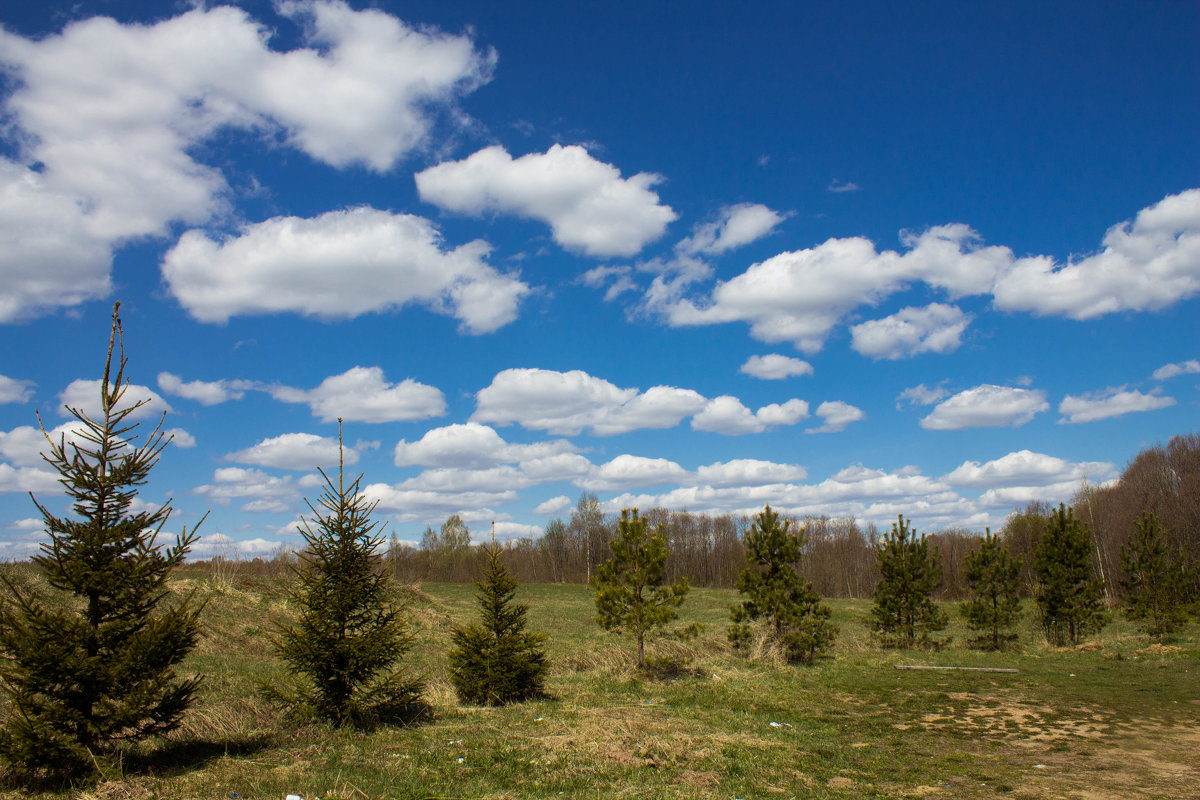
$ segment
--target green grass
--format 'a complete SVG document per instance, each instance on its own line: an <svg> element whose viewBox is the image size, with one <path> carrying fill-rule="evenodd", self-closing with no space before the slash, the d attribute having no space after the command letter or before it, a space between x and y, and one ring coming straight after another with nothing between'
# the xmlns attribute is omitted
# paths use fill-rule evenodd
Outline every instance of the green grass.
<svg viewBox="0 0 1200 800"><path fill-rule="evenodd" d="M576 585L524 585L518 596L530 605L531 628L548 635L550 699L497 709L460 707L445 672L449 626L475 615L472 586L428 583L415 592L412 609L419 637L408 664L427 679L434 720L412 728L358 732L318 726L294 727L254 695L255 679L281 675L266 635L272 622L290 613L280 581L257 579L213 586L204 573L189 573L179 585L207 597L205 637L185 667L208 676L198 705L171 739L130 751L101 784L61 795L83 798L306 798L530 798L1053 797L1072 796L1183 797L1200 784L1195 754L1200 748L1200 628L1194 624L1162 650L1120 620L1095 639L1098 649L1066 652L1045 647L1030 621L1018 652L990 655L962 648L967 634L954 614L949 645L936 652L879 650L865 627L868 601L833 601L834 619L842 631L830 655L808 668L783 665L764 652L749 660L730 651L724 637L732 591L692 590L680 620L707 626L693 642L659 639L649 653L690 660L678 678L650 680L633 669L632 642L596 626L590 590ZM1019 673L898 671L895 664L1017 667ZM0 797L27 797L13 789Z"/></svg>

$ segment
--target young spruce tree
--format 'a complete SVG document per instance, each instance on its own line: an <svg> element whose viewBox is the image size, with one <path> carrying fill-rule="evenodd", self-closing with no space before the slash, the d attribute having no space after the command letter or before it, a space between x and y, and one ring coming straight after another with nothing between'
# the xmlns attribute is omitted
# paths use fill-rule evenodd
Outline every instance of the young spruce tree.
<svg viewBox="0 0 1200 800"><path fill-rule="evenodd" d="M790 521L780 521L777 514L768 505L757 517L745 537L744 545L748 565L739 575L735 588L748 599L732 608L733 623L729 636L735 646L744 645L751 636L749 621L767 620L769 637L785 649L789 661L808 663L831 646L839 630L828 621L831 611L809 581L801 577L798 571L805 539L805 531L790 532Z"/></svg>
<svg viewBox="0 0 1200 800"><path fill-rule="evenodd" d="M261 693L299 719L317 718L341 726L369 728L379 724L407 724L427 714L428 707L422 699L423 681L406 677L400 670L400 662L411 646L406 611L389 576L383 568L379 547L384 541L370 517L377 503L369 503L360 492L361 475L347 486L344 481L344 461L340 458L337 485L321 470L327 486L319 500L320 511L309 502L315 528L305 520L302 533L307 545L295 570L296 584L289 594L300 610L300 620L278 628L277 650L297 680L291 688L263 682ZM339 420L339 451L342 446Z"/></svg>
<svg viewBox="0 0 1200 800"><path fill-rule="evenodd" d="M988 529L978 549L966 556L965 563L965 575L973 596L959 607L966 620L968 627L976 635L969 640L973 647L988 650L999 650L1016 642L1019 636L1012 630L1020 616L1021 560L1011 556L1000 539L992 534Z"/></svg>
<svg viewBox="0 0 1200 800"><path fill-rule="evenodd" d="M1083 637L1103 627L1107 620L1104 604L1104 581L1095 577L1092 565L1093 542L1090 530L1060 503L1059 509L1051 515L1048 525L1033 554L1033 569L1037 582L1035 598L1040 610L1042 627L1049 643L1059 646L1078 644Z"/></svg>
<svg viewBox="0 0 1200 800"><path fill-rule="evenodd" d="M645 668L644 641L646 633L673 620L689 589L688 581L684 578L671 585L664 585L665 565L668 554L663 526L648 532L645 520L639 517L637 509L622 511L616 536L610 543L613 556L601 565L592 581L596 594L597 622L607 630L633 633L637 641L637 662L639 668Z"/></svg>
<svg viewBox="0 0 1200 800"><path fill-rule="evenodd" d="M14 776L27 781L87 779L115 744L173 731L193 699L200 677L179 678L175 670L197 641L200 606L189 599L171 600L166 580L184 559L196 535L184 529L166 549L155 543L172 510L169 503L154 510L132 511L138 487L144 485L168 440L160 422L139 447L134 416L147 401L124 403L128 385L118 302L114 305L107 359L99 386L99 411L66 407L76 421L72 438L47 439L46 462L60 474L60 482L73 502L74 519L57 516L35 500L49 538L32 561L60 596L50 598L1 578L6 594L0 601L0 681L11 708L0 736L0 753Z"/></svg>
<svg viewBox="0 0 1200 800"><path fill-rule="evenodd" d="M931 638L929 634L943 629L948 621L946 615L931 598L942 582L941 564L937 553L930 551L924 536L918 537L901 515L877 551L880 578L875 588L872 615L875 631L888 644L901 647L927 646L938 647L943 643Z"/></svg>
<svg viewBox="0 0 1200 800"><path fill-rule="evenodd" d="M1120 551L1121 563L1127 577L1122 583L1128 597L1125 613L1128 619L1141 621L1145 631L1153 637L1159 637L1180 630L1186 618L1185 603L1187 569L1182 553L1170 555L1156 515L1145 512L1135 524L1135 533Z"/></svg>
<svg viewBox="0 0 1200 800"><path fill-rule="evenodd" d="M449 654L452 681L460 701L480 705L500 705L542 696L548 662L543 648L544 636L526 631L528 606L513 602L518 584L510 577L493 540L482 582L476 582L481 622L455 628L452 633L453 648Z"/></svg>

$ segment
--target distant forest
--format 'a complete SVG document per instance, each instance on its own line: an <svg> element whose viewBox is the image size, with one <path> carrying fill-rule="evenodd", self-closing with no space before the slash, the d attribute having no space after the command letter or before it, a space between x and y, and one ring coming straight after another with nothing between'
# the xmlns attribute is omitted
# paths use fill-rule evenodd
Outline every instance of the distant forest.
<svg viewBox="0 0 1200 800"><path fill-rule="evenodd" d="M1122 572L1120 551L1134 531L1134 523L1143 512L1156 514L1172 552L1182 551L1190 564L1200 563L1200 433L1176 436L1166 445L1143 450L1127 466L1112 486L1081 485L1072 498L1062 499L1093 533L1095 573L1104 580L1110 602L1120 599ZM608 543L615 533L617 516L603 513L595 496L585 492L567 520L557 519L548 524L542 537L513 540L503 544L503 560L513 577L522 582L588 582L610 554ZM670 550L666 581L686 577L693 586L730 588L745 565L742 540L751 517L702 514L657 508L641 510L650 525L664 525ZM887 531L849 518L805 517L792 522L807 532L801 572L823 597L870 598L878 579L877 544ZM392 540L386 562L396 578L403 581L473 581L480 575L484 548L472 546L466 525L454 515L439 530L427 529L419 548ZM936 599L957 601L968 595L963 561L979 544L981 532L956 529L924 531L931 549L939 554L944 577ZM1032 588L1031 558L1055 505L1037 501L1010 515L999 533L1007 550L1023 559L1023 581L1026 595ZM239 569L274 571L282 558L241 563ZM919 513L912 514L912 523L920 531Z"/></svg>

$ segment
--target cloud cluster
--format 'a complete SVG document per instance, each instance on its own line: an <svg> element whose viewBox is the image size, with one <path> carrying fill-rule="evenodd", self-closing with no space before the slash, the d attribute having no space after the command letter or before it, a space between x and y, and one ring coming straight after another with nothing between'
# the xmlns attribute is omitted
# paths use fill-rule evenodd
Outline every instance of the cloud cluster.
<svg viewBox="0 0 1200 800"><path fill-rule="evenodd" d="M503 425L517 423L528 429L541 430L560 435L574 435L586 430L603 437L642 429L672 428L690 415L693 429L729 434L757 433L779 425L791 425L808 416L808 404L794 398L781 404L770 404L752 412L735 397L725 396L709 399L693 390L667 386L654 386L642 392L634 388L623 388L579 370L566 372L529 368L506 369L497 374L490 385L476 393L477 408L471 420Z"/></svg>
<svg viewBox="0 0 1200 800"><path fill-rule="evenodd" d="M356 463L359 458L359 447L343 448L337 439L305 433L290 433L264 439L249 448L228 454L226 458L234 462L292 470L310 471L318 467L337 466L340 458L347 466Z"/></svg>
<svg viewBox="0 0 1200 800"><path fill-rule="evenodd" d="M1128 413L1150 411L1174 406L1177 401L1173 398L1152 393L1148 394L1135 390L1129 390L1124 387L1112 387L1079 396L1068 395L1059 403L1058 411L1062 416L1059 423L1073 424L1091 422L1121 416Z"/></svg>
<svg viewBox="0 0 1200 800"><path fill-rule="evenodd" d="M279 217L244 227L238 236L219 241L198 230L187 231L163 258L162 271L171 292L194 318L207 322L223 322L236 315L290 312L328 319L346 318L417 304L458 319L462 330L475 334L492 332L516 318L520 301L530 288L515 276L501 273L486 263L488 245L478 241L444 251L439 233L425 218L362 207L325 213L313 218Z"/></svg>
<svg viewBox="0 0 1200 800"><path fill-rule="evenodd" d="M1193 359L1182 362L1167 364L1155 370L1152 376L1155 380L1165 380L1188 374L1200 374L1200 360Z"/></svg>
<svg viewBox="0 0 1200 800"><path fill-rule="evenodd" d="M284 386L273 386L268 389L272 397L283 402L307 404L314 415L324 422L333 422L339 420L378 423L425 419L443 415L446 410L445 397L439 389L408 378L394 385L387 382L381 368L356 366L338 375L327 377L316 387L308 390Z"/></svg>
<svg viewBox="0 0 1200 800"><path fill-rule="evenodd" d="M661 237L677 214L668 206L660 204L658 195L650 190L662 177L644 172L622 179L618 168L593 158L583 147L554 145L545 153L532 153L515 159L499 145L481 150L462 160L438 164L416 174L415 179L420 198L445 210L474 215L504 213L548 223L555 241L563 247L593 256L632 256L648 243Z"/></svg>
<svg viewBox="0 0 1200 800"><path fill-rule="evenodd" d="M59 34L33 40L0 30L0 64L16 86L4 106L21 148L17 161L0 159L0 321L11 321L58 306L71 305L108 293L112 245L135 237L166 234L170 222L200 224L226 211L230 189L222 172L197 160L197 146L232 128L284 141L315 159L339 168L357 164L383 172L425 141L437 118L452 116L457 97L490 79L495 53L479 51L469 37L414 29L378 9L354 10L339 0L293 0L276 7L301 25L303 47L285 53L270 49L271 31L234 6L198 8L151 25L123 24L102 16L71 23Z"/></svg>
<svg viewBox="0 0 1200 800"><path fill-rule="evenodd" d="M923 308L907 307L885 318L861 323L851 327L852 348L861 354L874 359L901 359L924 353L950 353L959 347L962 336L972 318L953 305L934 303Z"/></svg>
<svg viewBox="0 0 1200 800"><path fill-rule="evenodd" d="M258 384L252 381L240 380L221 380L209 382L197 380L185 381L177 375L163 371L157 375L157 384L160 389L168 394L194 401L206 406L211 406L233 400L240 400L247 390L260 388Z"/></svg>
<svg viewBox="0 0 1200 800"><path fill-rule="evenodd" d="M25 403L32 397L34 384L32 381L15 379L0 374L0 403Z"/></svg>
<svg viewBox="0 0 1200 800"><path fill-rule="evenodd" d="M75 408L93 419L102 418L101 401L101 380L78 379L71 382L59 395L59 414L65 417L72 416L68 408ZM127 384L118 408L125 408L141 404L126 417L131 421L160 416L173 411L170 405L157 393L145 386L137 384Z"/></svg>
<svg viewBox="0 0 1200 800"><path fill-rule="evenodd" d="M765 380L780 380L792 377L804 376L814 374L812 365L803 360L778 354L753 355L738 369L741 373Z"/></svg>
<svg viewBox="0 0 1200 800"><path fill-rule="evenodd" d="M878 250L872 242L862 237L832 239L811 248L780 253L715 286L707 297L691 298L669 293L647 294L647 304L673 326L705 325L739 321L749 324L752 337L768 343L791 342L805 353L821 350L831 330L855 308L873 305L919 282L952 298L990 294L997 309L1087 319L1112 312L1157 310L1200 293L1200 188L1169 196L1107 232L1101 252L1063 265L1048 256L1016 257L1008 247L983 246L977 233L964 224L938 225L918 234L901 232L906 251ZM951 305L934 304L923 309L906 309L886 319L858 325L854 334L856 348L875 358L899 358L919 352L948 352L956 347L970 318Z"/></svg>
<svg viewBox="0 0 1200 800"><path fill-rule="evenodd" d="M1049 409L1044 392L1039 390L984 384L958 393L939 403L930 414L920 421L921 427L928 430L955 430L977 427L1018 427L1028 422L1037 414Z"/></svg>
<svg viewBox="0 0 1200 800"><path fill-rule="evenodd" d="M757 240L770 233L787 217L761 204L743 203L721 209L717 220L695 226L691 236L679 242L675 249L683 253L694 255L718 255Z"/></svg>

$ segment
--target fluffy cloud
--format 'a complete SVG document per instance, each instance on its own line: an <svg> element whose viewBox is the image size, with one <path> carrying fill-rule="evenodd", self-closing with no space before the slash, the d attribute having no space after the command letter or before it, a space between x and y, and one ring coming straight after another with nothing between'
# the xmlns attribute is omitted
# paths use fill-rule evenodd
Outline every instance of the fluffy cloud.
<svg viewBox="0 0 1200 800"><path fill-rule="evenodd" d="M519 302L530 288L514 276L503 274L486 264L487 244L476 242L443 251L440 234L432 224L421 217L362 208L328 212L313 218L279 217L244 227L239 236L218 242L199 230L188 231L164 257L162 271L170 290L193 317L206 322L224 322L234 315L292 312L323 318L346 318L418 304L459 319L462 330L474 334L491 332L516 319Z"/></svg>
<svg viewBox="0 0 1200 800"><path fill-rule="evenodd" d="M850 424L865 418L865 413L860 409L842 401L824 401L817 407L816 414L822 419L823 424L817 427L806 429L805 433L829 433L842 431Z"/></svg>
<svg viewBox="0 0 1200 800"><path fill-rule="evenodd" d="M285 402L307 404L315 416L325 422L333 422L340 418L349 421L378 423L417 420L444 415L446 408L444 396L437 388L408 379L396 384L387 383L381 368L356 366L339 375L327 377L319 386L309 390L280 386L269 388L270 393L275 399Z"/></svg>
<svg viewBox="0 0 1200 800"><path fill-rule="evenodd" d="M703 396L691 390L662 386L653 387L643 393L634 388L622 389L607 381L578 370L563 372L538 369L508 369L497 374L490 385L476 394L477 407L471 421L507 424L516 422L529 429L542 429L554 434L573 435L587 428L599 435L611 435L639 429L673 427L685 418L702 410L707 402Z"/></svg>
<svg viewBox="0 0 1200 800"><path fill-rule="evenodd" d="M394 461L397 466L418 465L440 467L479 468L498 464L532 461L575 451L574 445L564 439L525 445L506 442L492 427L473 422L430 429L417 441L410 443L404 440L397 443L394 453Z"/></svg>
<svg viewBox="0 0 1200 800"><path fill-rule="evenodd" d="M468 490L452 492L442 492L425 489L408 489L381 483L369 485L363 488L363 496L370 502L378 501L378 508L384 512L392 512L395 519L402 522L418 522L427 524L443 521L449 514L461 513L465 519L494 519L498 516L491 506L512 502L517 499L517 492L510 490L486 491Z"/></svg>
<svg viewBox="0 0 1200 800"><path fill-rule="evenodd" d="M938 405L933 412L921 420L921 427L930 430L955 430L974 427L995 427L1008 426L1017 427L1030 421L1036 414L1050 409L1043 391L985 384L958 393Z"/></svg>
<svg viewBox="0 0 1200 800"><path fill-rule="evenodd" d="M918 282L954 298L991 293L996 308L1086 319L1112 312L1158 309L1200 293L1200 188L1167 197L1108 231L1101 253L1063 266L1047 256L1016 257L1008 247L983 246L977 233L963 223L936 226L919 233L901 232L905 252L878 249L865 237L831 239L815 247L778 254L717 285L706 298L694 299L667 292L647 296L647 304L674 326L706 325L739 321L749 324L752 337L765 342L790 342L807 353L821 349L830 331L858 306L871 305ZM942 331L936 346L949 347L957 321L943 321L942 329L910 321L909 339L924 345L929 332Z"/></svg>
<svg viewBox="0 0 1200 800"><path fill-rule="evenodd" d="M949 393L945 386L928 387L922 384L907 388L900 393L897 398L897 410L906 404L910 406L917 405L931 405L946 397Z"/></svg>
<svg viewBox="0 0 1200 800"><path fill-rule="evenodd" d="M1200 361L1194 359L1183 362L1168 364L1155 370L1152 376L1155 380L1165 380L1187 374L1200 374Z"/></svg>
<svg viewBox="0 0 1200 800"><path fill-rule="evenodd" d="M224 380L208 382L198 380L185 382L180 377L168 372L160 372L157 377L158 388L169 394L198 402L206 406L216 405L231 400L242 399L246 390L257 388L257 384L251 381L237 380Z"/></svg>
<svg viewBox="0 0 1200 800"><path fill-rule="evenodd" d="M34 382L25 380L18 380L0 374L0 403L25 403L32 397Z"/></svg>
<svg viewBox="0 0 1200 800"><path fill-rule="evenodd" d="M698 468L692 480L697 485L724 487L751 486L792 482L804 479L807 475L806 469L797 465L785 464L749 459L738 459L727 462L719 462Z"/></svg>
<svg viewBox="0 0 1200 800"><path fill-rule="evenodd" d="M1105 482L1118 476L1116 466L1108 462L1087 462L1073 463L1061 458L1025 450L1021 450L987 462L967 461L943 477L944 481L953 486L995 489L1013 487L1045 486L1066 483L1078 483L1085 478L1094 482Z"/></svg>
<svg viewBox="0 0 1200 800"><path fill-rule="evenodd" d="M193 492L221 505L227 505L236 500L251 498L241 506L241 510L249 512L282 513L292 510L299 497L297 488L291 476L280 477L272 476L260 470L235 467L227 467L214 470L214 482L196 487Z"/></svg>
<svg viewBox="0 0 1200 800"><path fill-rule="evenodd" d="M469 37L415 29L378 9L354 10L340 0L301 0L277 4L277 9L300 24L304 47L283 53L269 49L272 30L233 6L198 8L151 25L122 24L103 16L71 23L59 34L32 40L0 30L0 63L15 87L4 107L21 147L19 162L0 159L0 322L9 322L109 294L112 245L134 237L166 234L172 221L199 224L227 211L230 188L220 171L197 160L198 146L232 128L286 143L336 168L357 164L382 172L425 142L437 119L457 120L456 97L490 79L496 55L477 50Z"/></svg>
<svg viewBox="0 0 1200 800"><path fill-rule="evenodd" d="M859 324L851 328L852 348L861 354L876 359L900 359L923 353L950 353L959 347L962 335L972 318L953 305L934 303L923 308L907 307L888 317Z"/></svg>
<svg viewBox="0 0 1200 800"><path fill-rule="evenodd" d="M677 216L671 208L662 204L651 188L662 179L656 175L642 172L624 180L616 167L594 159L583 147L553 145L545 154L530 154L514 159L500 146L488 147L461 161L441 163L416 174L416 185L422 199L447 210L474 215L497 212L538 220L550 225L555 241L565 248L596 256L631 256L659 237Z"/></svg>
<svg viewBox="0 0 1200 800"><path fill-rule="evenodd" d="M744 203L723 208L717 220L696 226L691 237L681 241L677 247L682 253L717 255L749 243L769 234L787 216L774 211L762 204Z"/></svg>
<svg viewBox="0 0 1200 800"><path fill-rule="evenodd" d="M560 495L549 499L537 505L533 510L534 514L550 516L558 514L567 509L571 508L573 504L570 498L564 495Z"/></svg>
<svg viewBox="0 0 1200 800"><path fill-rule="evenodd" d="M337 439L305 433L290 433L261 440L252 447L228 454L226 459L240 463L294 470L309 471L319 466L337 465L340 456L346 464L355 464L360 457L357 448L342 448Z"/></svg>
<svg viewBox="0 0 1200 800"><path fill-rule="evenodd" d="M593 471L591 475L576 482L583 488L594 491L606 491L673 483L678 483L687 477L687 472L677 463L661 458L648 458L623 454L602 465Z"/></svg>
<svg viewBox="0 0 1200 800"><path fill-rule="evenodd" d="M193 435L183 428L172 428L164 430L164 434L170 441L173 446L183 449L189 449L196 446L196 441Z"/></svg>
<svg viewBox="0 0 1200 800"><path fill-rule="evenodd" d="M778 354L753 355L738 369L741 373L762 379L777 380L813 374L813 367L807 362L799 359Z"/></svg>
<svg viewBox="0 0 1200 800"><path fill-rule="evenodd" d="M11 323L28 319L53 308L74 306L88 300L106 296L110 290L111 249L107 243L88 229L83 213L76 199L46 188L43 175L0 157L0 323Z"/></svg>
<svg viewBox="0 0 1200 800"><path fill-rule="evenodd" d="M78 432L81 426L78 422L69 422L58 426L43 434L42 430L29 426L19 426L8 432L0 431L0 458L13 464L25 467L48 468L42 454L49 451L49 440L56 443L65 442L69 453L71 444L88 445Z"/></svg>
<svg viewBox="0 0 1200 800"><path fill-rule="evenodd" d="M1082 321L1115 312L1156 310L1200 293L1200 188L1170 196L1139 212L1134 219L1112 226L1103 238L1103 249L1092 256L1061 266L1044 257L1018 260L997 282L994 293L997 308L1028 311L1043 315L1061 315Z"/></svg>
<svg viewBox="0 0 1200 800"><path fill-rule="evenodd" d="M488 79L495 55L479 53L469 38L417 30L378 10L353 11L344 2L310 0L279 4L279 10L301 23L305 47L285 53L269 50L270 29L229 5L197 9L152 25L121 24L103 16L72 23L61 34L32 41L7 32L0 35L0 56L20 84L7 103L11 115L27 136L28 159L43 163L46 183L52 190L88 200L90 228L110 238L159 233L170 219L196 223L218 210L225 185L222 175L192 159L195 145L229 126L279 135L312 157L335 166L362 164L383 172L425 139L437 110L451 106L456 95Z"/></svg>
<svg viewBox="0 0 1200 800"><path fill-rule="evenodd" d="M59 396L60 405L59 412L61 416L71 416L66 407L76 408L92 418L101 418L101 380L77 379L67 386ZM124 408L140 403L142 404L127 417L130 421L153 417L174 411L162 397L147 387L136 384L128 384L118 408Z"/></svg>
<svg viewBox="0 0 1200 800"><path fill-rule="evenodd" d="M1115 387L1080 396L1067 395L1060 403L1058 411L1062 416L1058 422L1071 424L1091 422L1123 415L1129 413L1156 410L1176 405L1174 398L1151 394L1146 394L1136 390L1127 390L1123 387Z"/></svg>
<svg viewBox="0 0 1200 800"><path fill-rule="evenodd" d="M691 424L693 429L732 435L759 433L778 425L791 425L808 416L808 405L804 400L792 399L782 404L770 404L752 412L736 397L725 395L710 400L701 412L694 417Z"/></svg>

